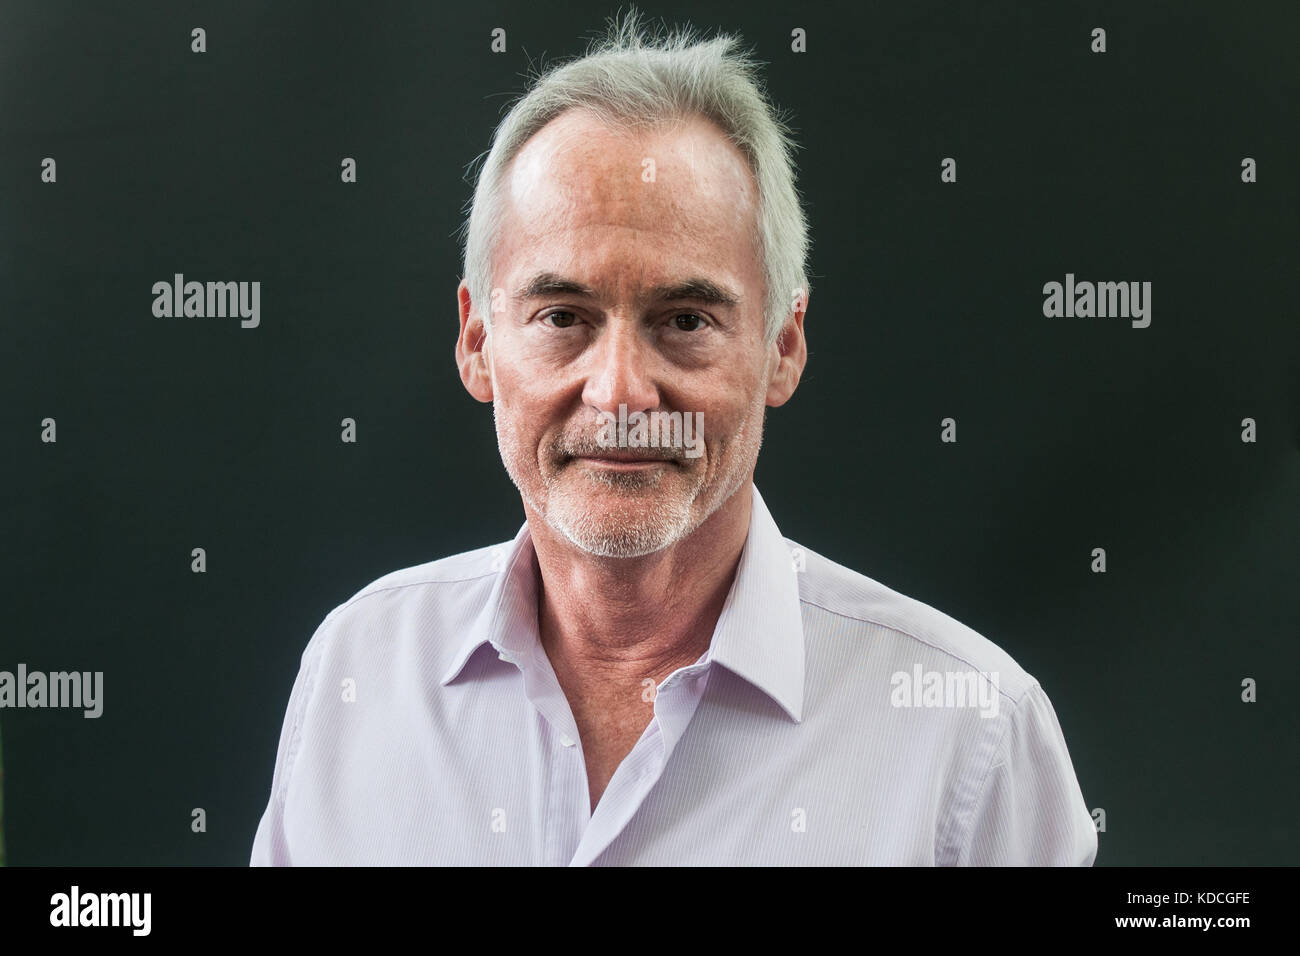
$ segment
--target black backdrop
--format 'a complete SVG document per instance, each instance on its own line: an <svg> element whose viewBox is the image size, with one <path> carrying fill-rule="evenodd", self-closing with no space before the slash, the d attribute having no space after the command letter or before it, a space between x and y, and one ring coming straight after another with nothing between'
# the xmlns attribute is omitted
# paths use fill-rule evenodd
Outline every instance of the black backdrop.
<svg viewBox="0 0 1300 956"><path fill-rule="evenodd" d="M1296 642L1300 634L1300 338L1296 303L1300 73L1294 4L995 3L974 4L641 4L652 17L739 32L764 61L772 97L791 113L813 240L808 372L792 403L771 413L756 480L784 534L954 616L1006 648L1048 691L1063 726L1088 807L1106 811L1098 864L1296 863ZM301 651L324 614L381 573L511 537L523 514L497 454L489 410L464 394L452 362L464 178L530 63L578 53L615 3L351 4L212 2L100 5L6 0L0 7L0 441L4 450L1 669L103 671L104 716L89 720L72 710L0 710L7 848L10 864L245 863L269 790L277 736ZM153 316L151 286L180 272L195 280L260 280L262 322ZM1044 317L1042 285L1065 278L1152 282L1151 327L1120 319ZM340 182L341 158L357 159L357 183ZM357 443L340 442L342 418L357 420ZM492 28L507 29L507 52L490 52ZM192 548L206 548L207 573L191 573ZM957 159L957 183L940 182L943 158ZM957 443L939 441L944 417L957 420ZM807 53L790 51L792 28L807 30ZM191 53L192 28L206 29L207 52ZM1258 681L1258 702L1241 701L1243 679ZM40 440L44 418L57 420L57 443ZM1091 52L1093 28L1106 29L1107 52ZM1257 161L1258 182L1242 182L1243 158ZM1242 442L1242 418L1256 420L1258 441ZM191 832L193 808L206 810L207 832ZM44 158L57 160L57 182L41 181ZM1107 572L1092 572L1095 547L1106 548Z"/></svg>

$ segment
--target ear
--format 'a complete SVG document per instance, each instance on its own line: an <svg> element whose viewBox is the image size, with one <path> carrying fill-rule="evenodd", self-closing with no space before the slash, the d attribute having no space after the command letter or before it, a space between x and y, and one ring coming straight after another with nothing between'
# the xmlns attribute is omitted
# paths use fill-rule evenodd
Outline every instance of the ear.
<svg viewBox="0 0 1300 956"><path fill-rule="evenodd" d="M766 404L771 407L780 407L792 396L799 383L807 358L806 340L804 333L804 322L809 296L805 293L796 298L786 323L771 348L775 366L767 391Z"/></svg>
<svg viewBox="0 0 1300 956"><path fill-rule="evenodd" d="M455 355L462 381L468 392L480 402L491 402L494 397L490 367L489 340L487 329L479 313L474 307L466 281L462 280L458 286L459 332L455 348Z"/></svg>

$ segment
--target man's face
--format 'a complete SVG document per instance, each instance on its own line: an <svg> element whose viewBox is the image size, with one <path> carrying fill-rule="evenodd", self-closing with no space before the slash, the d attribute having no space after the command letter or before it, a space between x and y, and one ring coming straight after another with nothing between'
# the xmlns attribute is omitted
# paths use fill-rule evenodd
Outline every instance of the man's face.
<svg viewBox="0 0 1300 956"><path fill-rule="evenodd" d="M493 285L500 289L486 345L497 434L504 465L530 508L578 548L601 556L632 557L660 551L685 537L726 502L751 474L759 451L768 387L779 353L764 343L762 262L755 232L757 191L744 157L713 124L700 117L636 134L610 130L591 114L574 109L549 123L516 156L504 185L505 216L493 250ZM613 430L601 425L621 413L635 421L634 413L680 412L684 423L702 424L702 447L633 447L608 447Z"/></svg>

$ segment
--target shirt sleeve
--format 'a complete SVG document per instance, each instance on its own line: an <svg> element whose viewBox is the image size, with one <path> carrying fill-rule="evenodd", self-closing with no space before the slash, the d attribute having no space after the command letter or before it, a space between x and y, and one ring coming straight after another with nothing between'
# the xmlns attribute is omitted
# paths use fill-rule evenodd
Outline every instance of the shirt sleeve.
<svg viewBox="0 0 1300 956"><path fill-rule="evenodd" d="M315 639L305 649L290 697L280 736L269 802L257 829L251 853L250 866L293 866L287 838L284 818L285 798L301 736L303 720L311 693L315 669Z"/></svg>
<svg viewBox="0 0 1300 956"><path fill-rule="evenodd" d="M957 861L959 865L986 866L1092 866L1098 846L1095 825L1084 801L1057 717L1044 691L1035 681L1008 715L1002 737L982 784L978 787L967 830L967 838Z"/></svg>

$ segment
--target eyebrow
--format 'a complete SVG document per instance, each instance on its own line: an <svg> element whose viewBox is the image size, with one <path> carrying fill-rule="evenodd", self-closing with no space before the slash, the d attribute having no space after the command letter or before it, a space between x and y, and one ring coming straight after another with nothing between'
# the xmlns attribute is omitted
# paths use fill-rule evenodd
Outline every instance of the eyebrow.
<svg viewBox="0 0 1300 956"><path fill-rule="evenodd" d="M648 291L647 299L658 302L685 300L697 301L720 306L736 306L739 302L739 295L707 278L693 277L683 281L657 286ZM515 292L514 298L520 300L566 294L594 298L597 294L591 287L553 272L539 272Z"/></svg>
<svg viewBox="0 0 1300 956"><path fill-rule="evenodd" d="M534 276L514 293L514 298L520 300L564 294L592 297L596 294L590 287L552 272L540 272Z"/></svg>
<svg viewBox="0 0 1300 956"><path fill-rule="evenodd" d="M682 282L656 287L650 291L649 298L654 301L692 300L720 306L736 306L740 296L706 278L691 278Z"/></svg>

